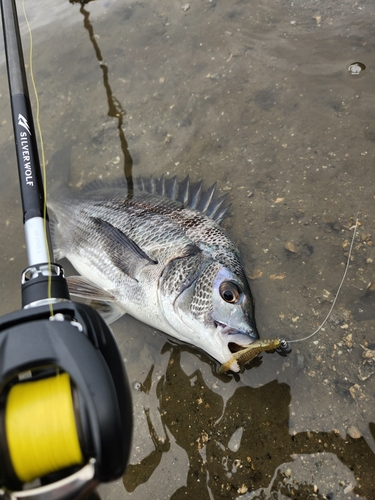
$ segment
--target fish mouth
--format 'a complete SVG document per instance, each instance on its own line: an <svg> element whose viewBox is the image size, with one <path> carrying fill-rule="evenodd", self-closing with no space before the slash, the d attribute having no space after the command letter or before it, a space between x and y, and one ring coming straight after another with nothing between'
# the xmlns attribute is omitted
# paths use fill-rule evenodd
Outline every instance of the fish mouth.
<svg viewBox="0 0 375 500"><path fill-rule="evenodd" d="M232 354L240 351L244 349L245 347L234 342L230 342L229 341L228 346L229 349Z"/></svg>
<svg viewBox="0 0 375 500"><path fill-rule="evenodd" d="M227 345L229 350L231 354L241 351L247 347L260 337L257 332L253 330L246 332L237 329L226 324L215 321L215 326L219 329L221 334L227 336Z"/></svg>
<svg viewBox="0 0 375 500"><path fill-rule="evenodd" d="M221 334L226 337L227 345L229 351L231 355L227 361L222 364L219 369L219 373L223 374L229 371L238 372L242 369L245 363L241 363L241 357L236 354L242 351L246 352L247 348L257 340L259 339L259 335L257 331L251 328L249 331L245 332L225 324L215 321L215 326L219 329Z"/></svg>

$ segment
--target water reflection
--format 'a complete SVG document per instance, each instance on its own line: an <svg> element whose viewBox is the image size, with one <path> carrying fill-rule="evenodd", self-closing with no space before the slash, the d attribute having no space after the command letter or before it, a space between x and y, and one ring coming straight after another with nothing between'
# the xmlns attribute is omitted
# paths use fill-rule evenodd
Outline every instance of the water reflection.
<svg viewBox="0 0 375 500"><path fill-rule="evenodd" d="M164 436L157 436L150 417L149 410L145 410L150 434L155 449L139 463L129 465L124 477L125 488L130 492L148 480L161 461L162 454L170 450L170 434L180 447L186 451L189 459L189 468L186 485L180 488L172 495L172 499L194 498L205 499L225 497L236 498L239 494L267 487L277 468L298 455L321 454L333 454L350 470L361 485L357 492L370 497L373 491L373 472L375 468L375 457L363 437L355 439L348 436L344 439L336 432L301 432L294 435L289 434L289 411L291 397L289 385L274 380L258 388L243 386L237 388L224 407L224 399L209 388L199 370L188 376L181 367L180 357L182 349L167 344L171 354L166 372L157 385L160 418L164 429ZM281 482L286 476L279 471L273 481L277 491L288 490L288 484ZM300 493L316 492L313 483L300 482ZM142 387L150 387L151 370ZM374 435L374 424L370 424L371 431Z"/></svg>
<svg viewBox="0 0 375 500"><path fill-rule="evenodd" d="M123 122L126 113L120 101L114 96L109 80L108 67L103 58L97 39L95 35L93 26L90 20L90 12L84 8L91 0L68 0L73 4L80 3L80 13L82 14L84 21L84 27L88 32L90 40L94 48L95 54L103 74L103 82L106 93L108 105L108 116L116 118L117 122L117 127L121 148L124 158L124 172L128 185L128 196L132 197L133 189L133 183L132 170L133 162L123 128L124 123Z"/></svg>

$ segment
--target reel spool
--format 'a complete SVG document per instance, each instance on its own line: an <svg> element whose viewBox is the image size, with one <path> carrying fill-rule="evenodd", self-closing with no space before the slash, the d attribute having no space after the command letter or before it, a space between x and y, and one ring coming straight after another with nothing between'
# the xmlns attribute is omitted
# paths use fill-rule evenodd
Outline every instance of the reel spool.
<svg viewBox="0 0 375 500"><path fill-rule="evenodd" d="M82 494L86 494L100 482L106 482L120 477L124 471L130 451L132 427L132 410L129 386L125 374L122 360L112 333L97 312L82 304L70 303L59 303L54 305L55 316L50 318L49 306L28 309L0 318L0 433L0 496L7 499L26 498L77 498ZM39 478L41 485L27 490L22 490L25 485Z"/></svg>
<svg viewBox="0 0 375 500"><path fill-rule="evenodd" d="M13 385L6 396L5 417L5 434L8 450L7 469L17 482L27 483L51 473L70 467L83 465L84 459L79 436L79 408L74 409L74 398L69 375L65 373L38 380L20 382Z"/></svg>

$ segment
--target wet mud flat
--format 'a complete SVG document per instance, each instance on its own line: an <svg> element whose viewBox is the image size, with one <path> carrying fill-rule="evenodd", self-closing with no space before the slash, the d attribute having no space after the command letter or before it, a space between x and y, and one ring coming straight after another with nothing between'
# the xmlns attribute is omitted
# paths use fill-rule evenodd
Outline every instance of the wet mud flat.
<svg viewBox="0 0 375 500"><path fill-rule="evenodd" d="M126 174L202 178L207 186L216 181L233 205L224 227L240 248L250 279L261 337L282 336L290 340L302 338L315 330L327 315L343 273L358 210L359 223L349 271L332 316L314 339L296 344L287 359L267 353L252 362L242 375L218 376L216 363L188 346L178 346L165 336L126 316L113 325L133 388L135 429L132 458L123 480L99 488L102 498L167 499L268 498L375 499L375 400L375 314L373 165L375 140L374 31L372 20L375 10L373 2L238 2L230 1L164 2L118 2L90 2L83 6L61 2L64 17L35 28L34 69L41 102L41 115L47 159L71 174L71 182L78 187L96 178L114 178ZM26 265L21 221L5 72L0 75L1 149L1 208L4 218L1 228L0 251L2 278L0 288L1 314L19 308L18 274ZM352 62L360 62L366 68L354 76L347 70Z"/></svg>

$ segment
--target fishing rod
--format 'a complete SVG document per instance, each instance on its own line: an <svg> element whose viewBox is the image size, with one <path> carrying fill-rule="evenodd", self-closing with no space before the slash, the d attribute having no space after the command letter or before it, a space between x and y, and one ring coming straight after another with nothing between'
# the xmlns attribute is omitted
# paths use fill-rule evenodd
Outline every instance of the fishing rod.
<svg viewBox="0 0 375 500"><path fill-rule="evenodd" d="M28 260L28 267L22 274L22 309L0 318L0 496L3 500L29 499L42 500L83 498L101 482L106 482L120 477L124 472L130 452L133 419L130 390L120 352L110 329L98 313L87 305L71 302L63 268L54 262L49 235L47 210L26 76L15 0L0 0L13 122Z"/></svg>

